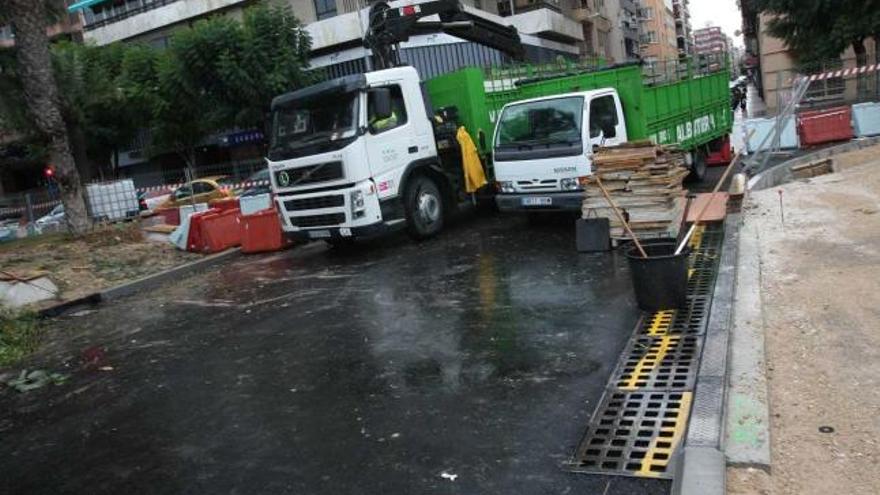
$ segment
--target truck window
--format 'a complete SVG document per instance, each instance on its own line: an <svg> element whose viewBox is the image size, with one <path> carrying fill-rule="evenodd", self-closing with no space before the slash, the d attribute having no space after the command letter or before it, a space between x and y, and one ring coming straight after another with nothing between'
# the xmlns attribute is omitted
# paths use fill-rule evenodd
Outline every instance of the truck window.
<svg viewBox="0 0 880 495"><path fill-rule="evenodd" d="M499 119L499 129L497 146L540 145L565 144L573 142L580 142L583 110L583 97L565 97L513 105L506 108Z"/></svg>
<svg viewBox="0 0 880 495"><path fill-rule="evenodd" d="M378 134L405 125L407 121L407 114L401 88L398 84L389 87L391 95L391 104L392 112L391 116L385 119L378 119L374 113L374 101L372 92L369 93L368 104L368 121L371 134Z"/></svg>
<svg viewBox="0 0 880 495"><path fill-rule="evenodd" d="M619 122L615 99L612 95L608 95L591 100L590 113L590 137L595 138L599 137L603 128L603 123L616 128ZM613 135L606 135L605 138L611 138L616 137L616 131Z"/></svg>

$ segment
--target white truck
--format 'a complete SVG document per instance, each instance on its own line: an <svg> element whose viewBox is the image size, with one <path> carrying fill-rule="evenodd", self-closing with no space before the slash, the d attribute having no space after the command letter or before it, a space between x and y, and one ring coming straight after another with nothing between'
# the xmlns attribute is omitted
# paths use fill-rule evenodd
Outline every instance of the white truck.
<svg viewBox="0 0 880 495"><path fill-rule="evenodd" d="M457 109L450 106L434 109L430 102L430 93L413 67L400 66L398 44L412 34L441 31L503 51L519 59L524 51L515 28L503 26L466 12L457 0L442 0L394 8L379 2L370 8L370 29L364 41L371 48L379 70L335 79L276 97L272 102L273 126L268 161L272 190L283 229L291 238L322 239L334 245L406 227L414 238L427 238L441 231L446 216L469 199L464 190L461 150L456 139ZM419 21L436 16L440 21Z"/></svg>

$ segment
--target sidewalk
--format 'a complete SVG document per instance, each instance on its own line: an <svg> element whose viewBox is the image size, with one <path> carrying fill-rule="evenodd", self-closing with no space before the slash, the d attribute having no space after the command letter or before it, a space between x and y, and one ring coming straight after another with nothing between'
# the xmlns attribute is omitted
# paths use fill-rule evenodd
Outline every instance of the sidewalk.
<svg viewBox="0 0 880 495"><path fill-rule="evenodd" d="M880 148L876 147L838 158L842 172L753 193L744 213L747 230L758 244L769 399L771 461L770 473L741 467L728 469L728 494L801 495L839 493L866 495L880 493L880 473L876 468L880 455L880 300ZM781 189L784 215L780 207Z"/></svg>

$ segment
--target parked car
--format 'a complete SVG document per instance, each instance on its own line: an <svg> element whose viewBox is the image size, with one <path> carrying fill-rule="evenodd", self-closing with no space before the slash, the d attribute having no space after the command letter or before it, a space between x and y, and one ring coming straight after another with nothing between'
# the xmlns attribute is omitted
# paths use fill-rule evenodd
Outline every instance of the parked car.
<svg viewBox="0 0 880 495"><path fill-rule="evenodd" d="M234 196L231 190L231 186L233 182L229 177L223 176L216 176L193 180L191 184L185 184L171 192L168 199L159 206L159 208L173 208L192 203L206 203L210 201Z"/></svg>
<svg viewBox="0 0 880 495"><path fill-rule="evenodd" d="M152 211L158 208L170 198L170 194L168 189L160 190L141 193L139 196L139 202L141 211Z"/></svg>
<svg viewBox="0 0 880 495"><path fill-rule="evenodd" d="M35 221L37 227L42 228L58 226L64 222L65 216L64 204L58 204L47 214Z"/></svg>
<svg viewBox="0 0 880 495"><path fill-rule="evenodd" d="M254 196L262 194L271 193L269 169L267 168L256 172L250 176L244 181L245 183L256 182L260 182L260 185L253 185L240 191L239 195L237 196L244 197Z"/></svg>

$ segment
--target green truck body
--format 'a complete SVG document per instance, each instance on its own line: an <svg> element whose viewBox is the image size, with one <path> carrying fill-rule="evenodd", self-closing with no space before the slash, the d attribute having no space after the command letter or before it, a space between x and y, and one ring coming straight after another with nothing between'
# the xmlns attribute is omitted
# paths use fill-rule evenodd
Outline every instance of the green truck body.
<svg viewBox="0 0 880 495"><path fill-rule="evenodd" d="M460 121L474 137L483 155L490 153L495 119L504 105L522 100L604 88L616 88L622 102L629 141L651 139L659 144L678 144L682 149L691 150L728 135L732 131L733 117L730 104L729 72L726 67L695 74L689 70L679 81L650 85L646 83L640 66L634 64L580 73L522 80L515 84L516 78L499 76L487 80L480 68L467 68L426 81L427 92L434 108L457 106Z"/></svg>

